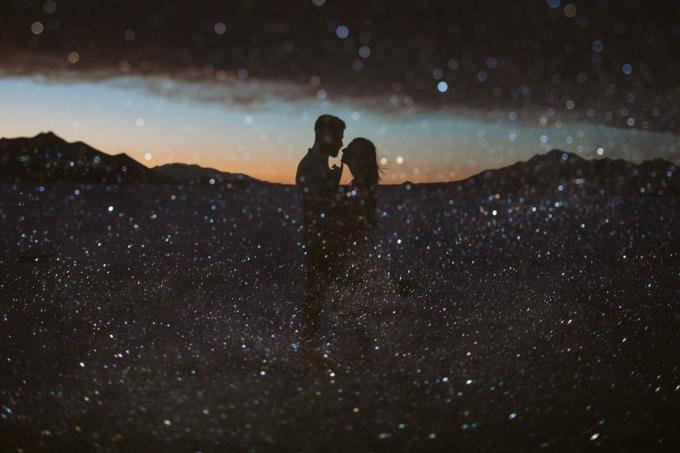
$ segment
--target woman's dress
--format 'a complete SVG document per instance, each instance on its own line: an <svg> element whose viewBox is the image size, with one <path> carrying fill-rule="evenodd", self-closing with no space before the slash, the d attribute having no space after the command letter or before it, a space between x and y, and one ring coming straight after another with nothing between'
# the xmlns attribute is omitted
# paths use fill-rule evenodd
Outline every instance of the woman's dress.
<svg viewBox="0 0 680 453"><path fill-rule="evenodd" d="M338 221L339 229L337 237L339 241L338 248L341 270L350 281L356 282L363 279L369 271L374 252L374 233L376 226L376 188L364 187L351 183L340 192L341 198L338 204Z"/></svg>

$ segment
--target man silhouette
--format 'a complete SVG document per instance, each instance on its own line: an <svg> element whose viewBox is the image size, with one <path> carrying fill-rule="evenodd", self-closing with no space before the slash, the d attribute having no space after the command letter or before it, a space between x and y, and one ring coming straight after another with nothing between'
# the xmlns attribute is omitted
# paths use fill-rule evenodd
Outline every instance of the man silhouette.
<svg viewBox="0 0 680 453"><path fill-rule="evenodd" d="M309 343L317 337L321 312L326 300L327 287L332 279L332 260L334 256L333 243L337 240L332 237L334 206L343 167L328 168L328 157L336 157L343 144L345 124L342 120L332 115L324 114L315 121L315 142L298 165L296 176L296 186L303 213L303 239L305 250L305 297L301 312L301 329L300 333L304 351L309 352L310 347Z"/></svg>

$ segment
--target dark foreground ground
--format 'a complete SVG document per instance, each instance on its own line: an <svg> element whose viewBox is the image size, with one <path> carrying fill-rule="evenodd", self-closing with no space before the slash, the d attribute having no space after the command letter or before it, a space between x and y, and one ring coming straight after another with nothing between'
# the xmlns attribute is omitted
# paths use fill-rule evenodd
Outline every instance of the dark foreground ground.
<svg viewBox="0 0 680 453"><path fill-rule="evenodd" d="M250 191L152 186L119 187L63 185L0 185L0 451L304 451L680 451L680 202L666 198L580 198L552 196L532 199L481 199L452 194L391 189L381 194L381 228L370 288L344 283L334 286L335 302L326 308L323 327L328 358L309 366L291 346L295 338L292 323L302 296L302 264L295 194L281 186Z"/></svg>

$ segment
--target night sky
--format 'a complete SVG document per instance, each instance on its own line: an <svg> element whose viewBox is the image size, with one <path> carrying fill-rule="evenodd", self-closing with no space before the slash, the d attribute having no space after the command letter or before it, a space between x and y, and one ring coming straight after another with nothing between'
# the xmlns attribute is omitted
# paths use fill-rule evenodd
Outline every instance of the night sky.
<svg viewBox="0 0 680 453"><path fill-rule="evenodd" d="M276 181L292 182L295 166L313 140L313 120L323 112L335 113L347 121L346 140L362 135L376 142L387 182L457 180L480 170L505 165L554 147L592 157L621 157L638 160L661 157L680 163L680 57L680 4L675 2L542 0L510 2L296 0L292 1L163 1L7 0L0 7L0 136L11 137L51 130L69 140L84 140L108 153L125 152L149 166L175 161L196 163Z"/></svg>

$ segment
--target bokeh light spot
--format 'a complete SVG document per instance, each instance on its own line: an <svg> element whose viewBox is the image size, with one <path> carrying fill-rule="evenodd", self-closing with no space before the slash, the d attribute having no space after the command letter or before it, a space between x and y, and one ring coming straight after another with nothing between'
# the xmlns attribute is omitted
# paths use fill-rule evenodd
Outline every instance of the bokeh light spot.
<svg viewBox="0 0 680 453"><path fill-rule="evenodd" d="M36 35L40 35L44 30L44 26L41 22L37 21L31 25L31 32Z"/></svg>
<svg viewBox="0 0 680 453"><path fill-rule="evenodd" d="M350 32L348 27L344 25L339 25L336 29L336 36L341 39L345 39L349 37Z"/></svg>
<svg viewBox="0 0 680 453"><path fill-rule="evenodd" d="M78 63L80 60L80 56L78 52L72 51L67 56L67 61L68 59L69 63L74 64Z"/></svg>
<svg viewBox="0 0 680 453"><path fill-rule="evenodd" d="M219 35L223 35L226 31L226 26L223 22L219 22L214 25L214 29L215 33Z"/></svg>
<svg viewBox="0 0 680 453"><path fill-rule="evenodd" d="M43 10L48 14L52 14L56 11L57 7L56 3L52 0L49 0L45 2L43 6Z"/></svg>
<svg viewBox="0 0 680 453"><path fill-rule="evenodd" d="M567 4L564 9L564 13L566 17L571 18L575 17L577 12L575 5L571 4Z"/></svg>

